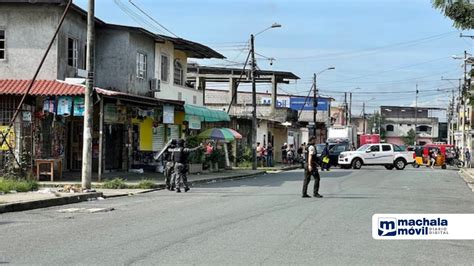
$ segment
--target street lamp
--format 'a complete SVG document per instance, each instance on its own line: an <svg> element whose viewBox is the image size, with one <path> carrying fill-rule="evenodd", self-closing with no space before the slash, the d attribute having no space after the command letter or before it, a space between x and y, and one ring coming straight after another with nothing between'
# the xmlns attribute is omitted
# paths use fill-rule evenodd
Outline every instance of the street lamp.
<svg viewBox="0 0 474 266"><path fill-rule="evenodd" d="M272 25L255 34L251 34L250 38L251 64L251 70L252 92L252 105L253 109L252 114L252 167L253 171L257 169L256 145L257 133L257 110L256 87L256 79L255 81L256 72L255 51L254 42L255 36L256 36L268 30L274 28L278 28L282 26L277 23L273 23Z"/></svg>
<svg viewBox="0 0 474 266"><path fill-rule="evenodd" d="M313 130L313 136L316 137L317 127L317 108L318 104L317 97L317 85L316 80L317 82L317 76L322 73L328 70L334 70L335 68L336 67L332 66L317 72L319 73L315 73L313 77L313 87L314 91L313 100L313 109L314 107L313 116L314 127Z"/></svg>

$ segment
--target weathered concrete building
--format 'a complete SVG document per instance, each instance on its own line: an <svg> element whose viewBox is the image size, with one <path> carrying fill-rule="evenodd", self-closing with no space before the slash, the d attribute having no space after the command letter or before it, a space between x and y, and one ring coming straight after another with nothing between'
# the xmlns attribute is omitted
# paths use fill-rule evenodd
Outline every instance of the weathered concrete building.
<svg viewBox="0 0 474 266"><path fill-rule="evenodd" d="M224 58L220 54L208 47L191 41L155 34L144 29L130 26L115 25L96 19L95 72L93 155L96 169L113 170L153 164L152 153L160 149L168 139L181 137L185 128L185 104L202 104L202 92L186 84L186 72L187 58ZM17 138L11 142L17 154L26 150L32 157L32 161L37 158L51 158L62 162L64 169L77 170L81 167L82 139L82 121L85 68L87 13L76 5L72 5L58 34L22 111L16 121L11 135ZM21 95L25 92L28 81L32 78L65 9L66 0L19 1L1 0L0 5L0 48L0 105L0 131L8 125ZM8 147L1 146L0 151ZM105 157L105 150L110 156ZM3 159L0 153L0 164Z"/></svg>
<svg viewBox="0 0 474 266"><path fill-rule="evenodd" d="M438 141L439 118L430 115L432 110L441 110L438 108L416 107L388 106L381 106L380 110L384 121L381 126L386 130L386 142L401 145L405 144L403 140L410 130L416 130L417 138L417 144L423 145Z"/></svg>

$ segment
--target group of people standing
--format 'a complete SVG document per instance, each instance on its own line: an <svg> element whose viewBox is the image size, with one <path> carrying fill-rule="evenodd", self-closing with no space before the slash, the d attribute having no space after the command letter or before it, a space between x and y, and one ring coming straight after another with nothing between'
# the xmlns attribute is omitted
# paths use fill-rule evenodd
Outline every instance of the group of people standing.
<svg viewBox="0 0 474 266"><path fill-rule="evenodd" d="M186 143L184 139L177 140L173 139L168 146L164 151L165 169L164 173L165 177L166 188L171 191L181 192L181 187L186 192L190 190L187 180L187 175L189 168L188 164L189 162L188 160L189 154L199 149L203 148L202 143L200 146L193 148L186 148L185 145Z"/></svg>
<svg viewBox="0 0 474 266"><path fill-rule="evenodd" d="M267 146L263 145L262 146L260 142L257 142L257 145L256 152L258 164L261 166L273 167L273 147L271 143L269 142Z"/></svg>

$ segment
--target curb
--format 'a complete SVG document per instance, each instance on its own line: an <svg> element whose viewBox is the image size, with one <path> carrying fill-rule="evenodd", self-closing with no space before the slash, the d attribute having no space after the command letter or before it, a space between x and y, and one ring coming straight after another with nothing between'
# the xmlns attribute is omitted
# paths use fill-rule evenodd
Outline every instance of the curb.
<svg viewBox="0 0 474 266"><path fill-rule="evenodd" d="M55 206L64 205L68 204L81 202L86 201L91 198L96 198L104 196L101 192L93 192L91 193L77 195L63 196L55 198L40 200L21 202L2 204L0 204L0 213L13 212L22 211Z"/></svg>
<svg viewBox="0 0 474 266"><path fill-rule="evenodd" d="M119 193L111 195L103 195L103 197L107 199L110 198L115 198L120 197L131 196L135 195L148 193L160 190L163 190L165 187L166 186L162 184L158 184L156 188L146 190L132 193ZM103 193L102 191L101 193Z"/></svg>
<svg viewBox="0 0 474 266"><path fill-rule="evenodd" d="M474 191L474 177L470 174L464 169L461 169L458 173L463 180L465 181L466 185L470 188L473 193Z"/></svg>
<svg viewBox="0 0 474 266"><path fill-rule="evenodd" d="M0 204L0 213L12 212L29 210L76 203L86 201L91 198L96 198L100 197L109 198L115 198L143 194L165 189L165 184L157 184L156 188L146 190L132 193L122 193L111 195L103 195L103 192L96 192L79 195L64 196L55 198L34 201ZM237 180L249 178L260 175L267 174L267 171L261 171L248 174L244 174L228 176L189 181L189 185L193 186L196 184L219 182L229 180ZM296 166L280 169L280 171L286 171L299 168Z"/></svg>
<svg viewBox="0 0 474 266"><path fill-rule="evenodd" d="M266 171L259 171L259 172L248 174L244 174L231 176L223 177L212 178L199 180L191 181L188 182L191 186L195 184L208 183L212 182L216 182L228 180L236 180L248 178L253 177L259 175L266 174Z"/></svg>

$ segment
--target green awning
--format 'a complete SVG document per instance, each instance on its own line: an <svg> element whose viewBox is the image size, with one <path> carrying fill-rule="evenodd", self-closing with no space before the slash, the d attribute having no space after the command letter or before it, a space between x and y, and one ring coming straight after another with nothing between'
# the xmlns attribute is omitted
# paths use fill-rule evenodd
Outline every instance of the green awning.
<svg viewBox="0 0 474 266"><path fill-rule="evenodd" d="M230 117L227 113L223 111L210 109L202 106L193 105L189 104L185 104L184 107L186 116L191 115L200 117L202 122L215 122L226 121L230 121Z"/></svg>

